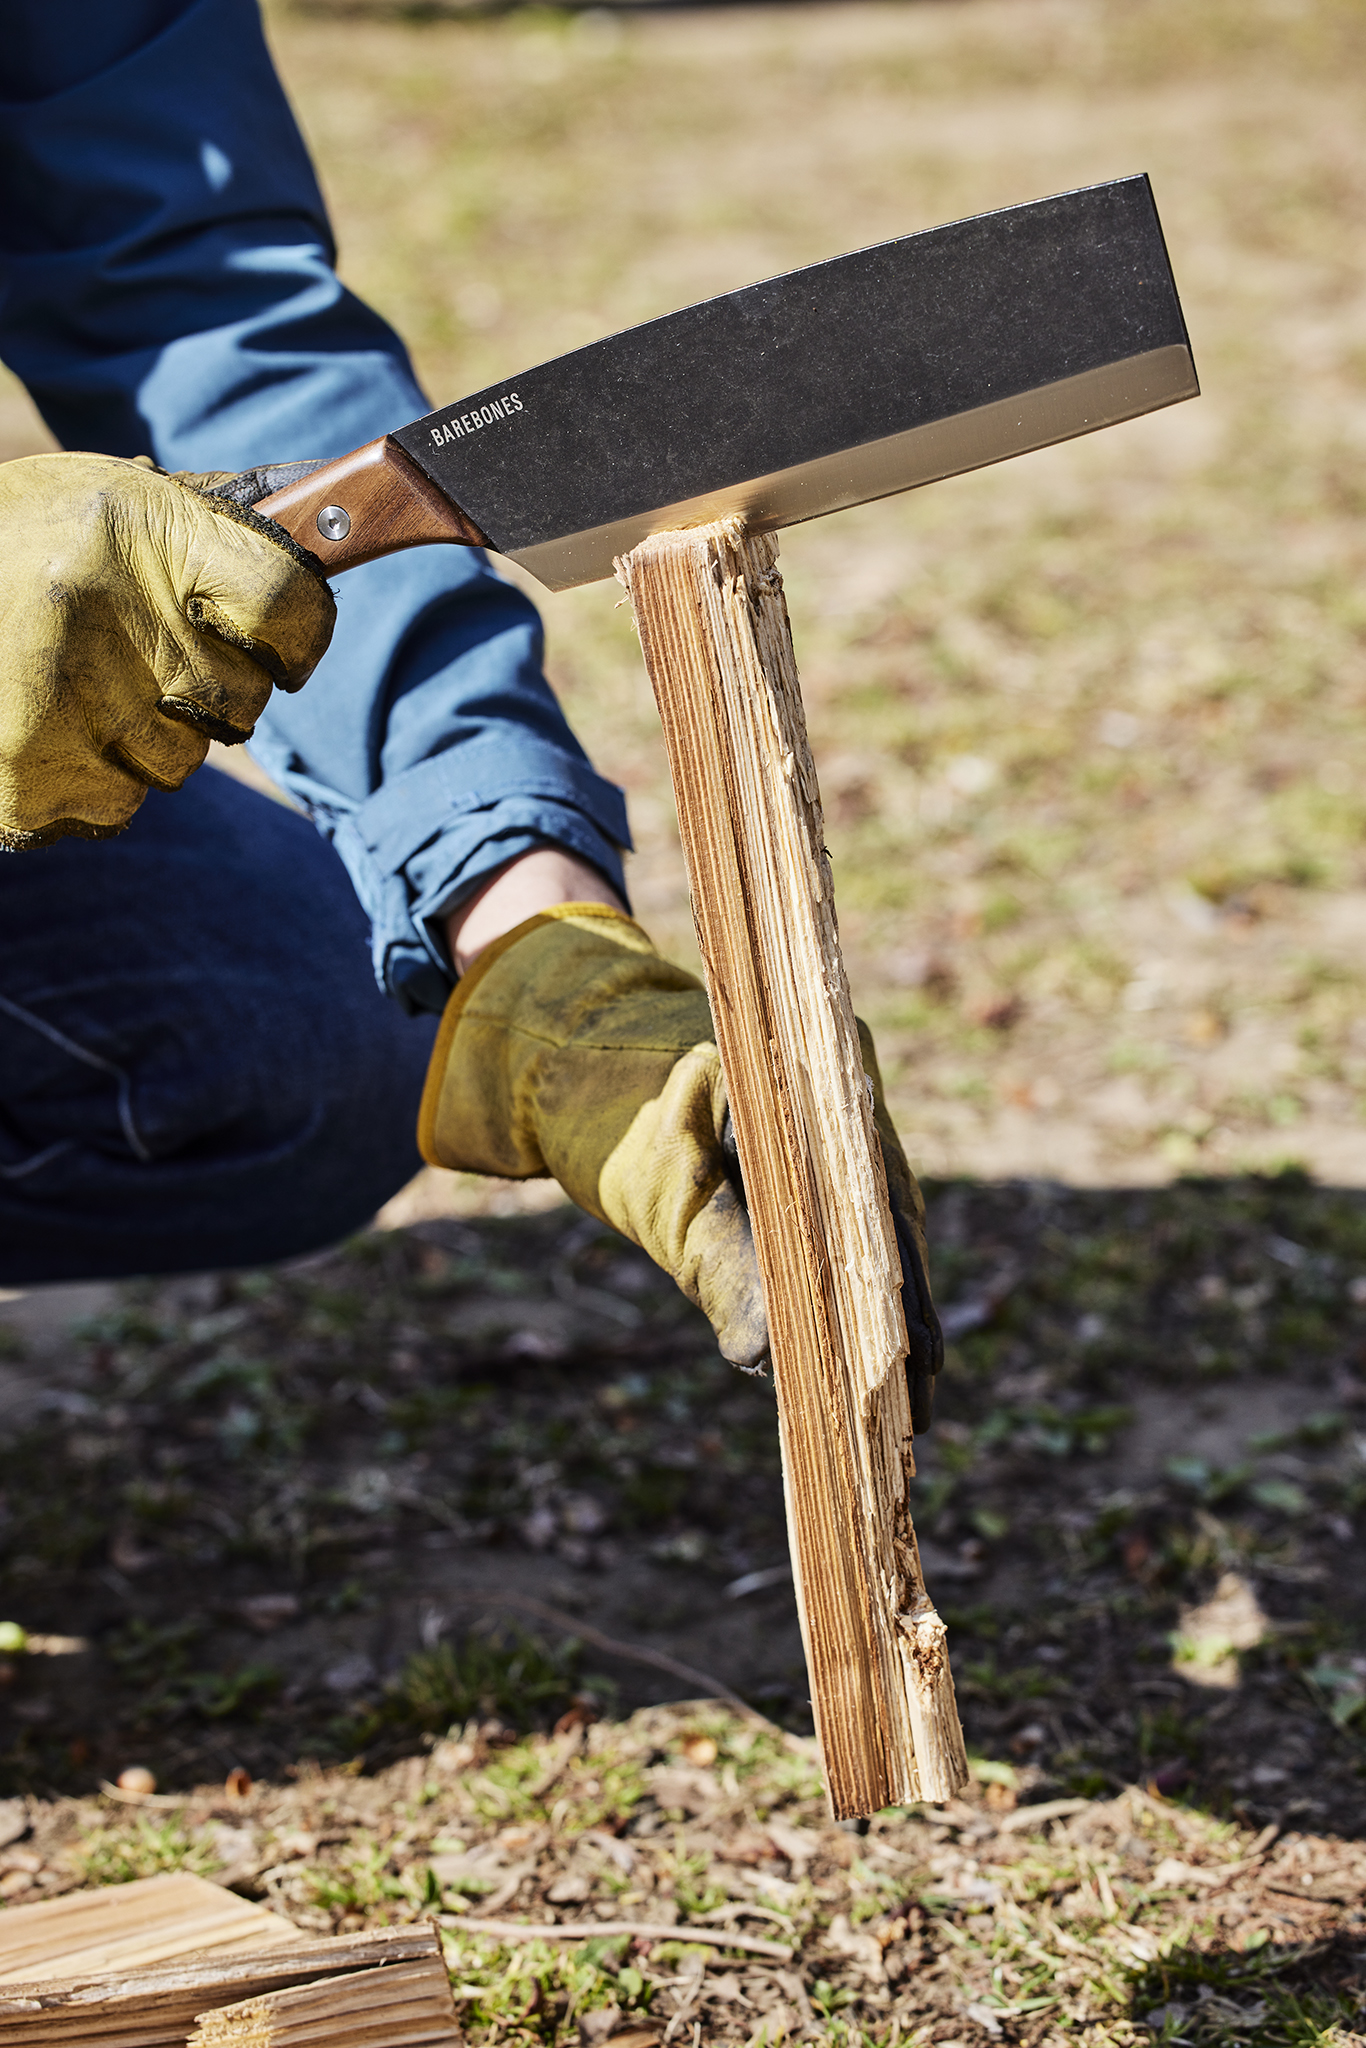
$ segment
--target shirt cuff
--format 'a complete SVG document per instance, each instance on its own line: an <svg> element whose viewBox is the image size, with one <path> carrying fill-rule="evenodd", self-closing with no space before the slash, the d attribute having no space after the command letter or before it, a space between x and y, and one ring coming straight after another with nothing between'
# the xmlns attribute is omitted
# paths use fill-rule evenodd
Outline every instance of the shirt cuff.
<svg viewBox="0 0 1366 2048"><path fill-rule="evenodd" d="M456 979L439 923L499 867L536 847L558 846L589 862L627 899L621 854L632 846L623 793L584 762L525 733L511 746L505 733L457 745L406 770L334 823L334 841L371 919L373 957L377 980L409 1012L442 1010Z"/></svg>

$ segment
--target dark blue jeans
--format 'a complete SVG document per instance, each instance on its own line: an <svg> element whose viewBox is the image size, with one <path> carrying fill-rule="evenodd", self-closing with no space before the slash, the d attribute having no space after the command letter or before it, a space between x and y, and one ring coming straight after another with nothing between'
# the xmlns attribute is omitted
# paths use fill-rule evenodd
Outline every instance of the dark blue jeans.
<svg viewBox="0 0 1366 2048"><path fill-rule="evenodd" d="M367 921L340 860L306 820L208 768L172 797L151 792L125 835L103 843L66 840L47 850L0 856L0 1285L249 1265L297 1255L356 1229L417 1170L415 1118L436 1019L407 1017L374 986Z"/></svg>

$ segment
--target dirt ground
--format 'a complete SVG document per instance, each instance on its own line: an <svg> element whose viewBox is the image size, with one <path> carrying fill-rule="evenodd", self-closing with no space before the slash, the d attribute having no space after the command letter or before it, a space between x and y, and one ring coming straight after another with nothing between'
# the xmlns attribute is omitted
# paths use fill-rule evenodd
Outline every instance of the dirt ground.
<svg viewBox="0 0 1366 2048"><path fill-rule="evenodd" d="M5 1598L32 1636L0 1669L0 1895L19 1901L180 1866L207 1872L319 1929L437 1914L474 2041L592 2041L595 2024L640 2038L721 2041L1138 2041L1345 2043L1359 2038L1366 1636L1356 1523L1366 1492L1366 1199L1287 1175L1116 1192L1027 1183L931 1183L930 1210L951 1352L913 1492L928 1577L947 1618L975 1781L964 1801L881 1816L862 1839L823 1820L785 1545L770 1391L721 1365L705 1328L636 1253L564 1204L534 1216L432 1218L272 1273L136 1285L92 1299L74 1331L41 1295L6 1304ZM149 1803L93 1794L133 1762L163 1787ZM584 1928L570 1948L507 1931L507 1921ZM751 1712L663 1704L729 1689Z"/></svg>
<svg viewBox="0 0 1366 2048"><path fill-rule="evenodd" d="M931 1588L946 1613L976 1780L960 1810L883 1817L860 1848L819 1816L768 1387L730 1376L701 1325L636 1254L542 1190L425 1176L356 1243L277 1272L18 1295L0 1303L0 1612L31 1631L0 1682L0 1898L189 1862L318 1925L482 1905L510 1917L631 1916L793 1936L789 1960L605 1936L584 1962L450 1935L472 2040L567 2042L609 2010L648 2040L1011 2041L1342 2043L1359 2035L1360 1837L1366 1810L1366 1632L1358 1531L1366 1490L1366 876L1359 723L1366 669L1362 465L1366 428L1362 11L1347 0L967 0L444 16L276 3L267 20L337 216L344 274L404 332L433 395L451 395L691 298L906 229L1140 168L1152 173L1206 395L1159 417L783 536L783 552L856 999L876 1029L896 1113L928 1186L934 1278L952 1341L915 1500ZM590 752L630 794L635 906L665 948L695 960L663 759L628 620L607 586L543 599L551 673ZM133 1810L96 1791L130 1761L151 1766L172 1806ZM0 453L46 445L25 398L0 392ZM721 1686L784 1733L706 1708L667 1708ZM239 1768L259 1782L241 1805L211 1791Z"/></svg>
<svg viewBox="0 0 1366 2048"><path fill-rule="evenodd" d="M303 1756L382 1763L481 1705L432 1687L431 1655L513 1623L552 1645L588 1628L622 1648L585 1643L578 1664L546 1672L540 1710L495 1701L512 1719L553 1721L588 1673L605 1703L628 1710L718 1681L797 1733L811 1731L786 1549L771 1390L725 1368L703 1323L632 1248L564 1204L537 1217L440 1220L379 1234L280 1272L126 1287L72 1333L23 1343L22 1301L0 1310L12 1354L3 1388L16 1441L4 1488L8 1599L56 1651L21 1658L9 1675L6 1768L16 1789L81 1788L136 1757L174 1785L246 1769L277 1777ZM1366 1817L1358 1718L1366 1703L1366 1618L1353 1519L1366 1495L1366 1203L1290 1175L1211 1190L1199 1183L1117 1196L1036 1184L931 1186L949 1349L935 1429L920 1441L913 1504L928 1578L950 1622L966 1727L977 1752L1025 1764L1055 1791L1091 1796L1141 1779L1257 1825L1294 1811L1355 1832Z"/></svg>

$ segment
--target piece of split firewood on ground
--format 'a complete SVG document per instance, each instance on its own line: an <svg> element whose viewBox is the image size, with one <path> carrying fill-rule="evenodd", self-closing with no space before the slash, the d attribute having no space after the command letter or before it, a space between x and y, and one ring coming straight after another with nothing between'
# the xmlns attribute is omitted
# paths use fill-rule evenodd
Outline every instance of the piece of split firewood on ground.
<svg viewBox="0 0 1366 2048"><path fill-rule="evenodd" d="M454 2002L447 1971L439 1955L422 1960L346 1974L242 2001L202 2013L187 2048L380 2048L447 2048L458 2041Z"/></svg>
<svg viewBox="0 0 1366 2048"><path fill-rule="evenodd" d="M57 1898L7 1908L0 1916L0 1986L77 1973L84 1977L151 1966L194 1952L227 1953L302 1942L308 1938L292 1922L212 1882L183 1871L68 1893Z"/></svg>
<svg viewBox="0 0 1366 2048"><path fill-rule="evenodd" d="M446 1981L439 1934L429 1921L414 1925L333 1938L310 1937L292 1929L297 1939L245 1952L198 1951L154 1965L131 1964L102 1972L81 1972L76 1956L66 1958L66 1974L0 1985L0 2048L90 2048L97 2042L120 2048L183 2048L203 2018L220 2007L262 2002L298 1986L319 1987L330 1981L386 1976L415 1963ZM418 2034L414 2042L455 2040L454 2032ZM345 2040L330 2021L319 2041ZM256 2044L258 2036L230 2034L223 2038ZM383 2027L372 2027L372 2038L391 2040Z"/></svg>

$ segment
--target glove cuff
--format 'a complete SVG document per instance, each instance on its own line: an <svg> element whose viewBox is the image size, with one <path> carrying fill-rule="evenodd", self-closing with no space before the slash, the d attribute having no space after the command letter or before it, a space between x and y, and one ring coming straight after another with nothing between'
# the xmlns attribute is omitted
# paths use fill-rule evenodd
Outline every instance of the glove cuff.
<svg viewBox="0 0 1366 2048"><path fill-rule="evenodd" d="M422 1157L430 1164L448 1167L462 1165L451 1126L457 1121L450 1083L455 1072L454 1052L457 1032L468 1011L506 956L540 931L568 924L625 952L659 958L647 934L625 912L598 902L558 904L534 915L486 946L458 983L446 1005L433 1048L419 1108L417 1138ZM534 1013L544 1008L538 988L522 1004L521 994L537 977L530 965L509 995L508 1009L530 1011L522 1024L550 1043L555 1035L551 1021ZM471 1165L469 1170L513 1172L511 1161L499 1166ZM547 1171L543 1162L522 1169L531 1175ZM567 1005L578 991L566 985L562 990ZM686 985L696 987L694 977L685 976Z"/></svg>

